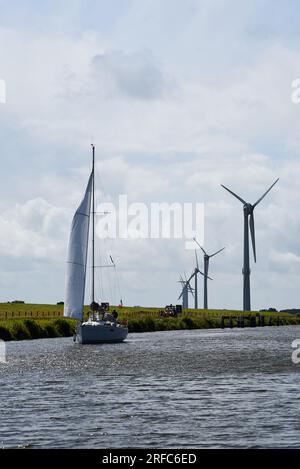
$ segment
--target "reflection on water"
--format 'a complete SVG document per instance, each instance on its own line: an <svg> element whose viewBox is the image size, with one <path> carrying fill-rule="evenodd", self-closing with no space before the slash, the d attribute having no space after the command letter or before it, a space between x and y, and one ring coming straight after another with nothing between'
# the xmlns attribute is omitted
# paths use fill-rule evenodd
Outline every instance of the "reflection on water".
<svg viewBox="0 0 300 469"><path fill-rule="evenodd" d="M89 448L112 447L199 447L300 447L299 365L294 365L291 360L291 342L300 336L300 326L247 329L161 332L129 335L126 343L84 346L72 343L72 339L48 339L7 343L7 364L0 364L1 396L0 425L0 445L4 447L72 447Z"/></svg>

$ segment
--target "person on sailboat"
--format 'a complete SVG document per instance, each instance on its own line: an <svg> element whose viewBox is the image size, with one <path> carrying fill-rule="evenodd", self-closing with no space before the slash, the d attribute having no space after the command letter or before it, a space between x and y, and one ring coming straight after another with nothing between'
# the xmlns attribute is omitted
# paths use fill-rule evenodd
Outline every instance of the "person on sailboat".
<svg viewBox="0 0 300 469"><path fill-rule="evenodd" d="M115 318L116 322L118 317L118 312L114 309L112 312L112 316Z"/></svg>
<svg viewBox="0 0 300 469"><path fill-rule="evenodd" d="M103 321L109 321L115 323L117 322L115 317L114 315L107 312L104 315L103 319L105 320Z"/></svg>

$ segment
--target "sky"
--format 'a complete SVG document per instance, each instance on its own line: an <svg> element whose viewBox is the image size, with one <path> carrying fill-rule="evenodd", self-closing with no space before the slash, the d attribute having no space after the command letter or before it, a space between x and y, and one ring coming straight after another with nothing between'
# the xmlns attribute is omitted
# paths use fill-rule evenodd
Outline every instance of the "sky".
<svg viewBox="0 0 300 469"><path fill-rule="evenodd" d="M44 0L14 0L10 2L0 1L0 79L6 83L6 103L0 103L1 174L0 182L0 302L22 298L25 302L54 303L63 300L66 250L72 216L82 197L91 165L91 141L96 145L98 184L97 200L117 203L119 194L127 194L129 202L203 203L205 208L204 247L210 253L226 245L226 250L212 259L210 267L209 306L217 308L242 308L242 269L243 223L242 205L220 187L223 183L252 204L279 177L279 183L255 210L257 263L251 262L252 309L275 307L279 309L299 306L300 258L300 193L299 189L300 169L300 105L291 102L292 82L300 76L299 2L290 0L109 0ZM127 305L158 306L176 302L180 292L179 275L190 274L195 265L195 252L185 249L185 239L113 239L98 243L103 262L112 253L117 266L118 277L109 269L100 271L99 300L117 302L119 295ZM203 282L199 278L199 301L201 305ZM202 256L198 250L200 269L203 264Z"/></svg>

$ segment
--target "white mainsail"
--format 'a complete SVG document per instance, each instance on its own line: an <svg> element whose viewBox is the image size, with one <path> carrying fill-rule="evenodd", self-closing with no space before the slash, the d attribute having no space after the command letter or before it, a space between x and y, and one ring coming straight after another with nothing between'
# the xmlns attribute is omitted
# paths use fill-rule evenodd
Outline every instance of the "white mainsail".
<svg viewBox="0 0 300 469"><path fill-rule="evenodd" d="M85 195L74 216L71 227L71 231L69 240L65 284L64 316L81 319L83 310L85 285L88 246L89 224L92 186L93 178L93 173L91 173L86 190Z"/></svg>

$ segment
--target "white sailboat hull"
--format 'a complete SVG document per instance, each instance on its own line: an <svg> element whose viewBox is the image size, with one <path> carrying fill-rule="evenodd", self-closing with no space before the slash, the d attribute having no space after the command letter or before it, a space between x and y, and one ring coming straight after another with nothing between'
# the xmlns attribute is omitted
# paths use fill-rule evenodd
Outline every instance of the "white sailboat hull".
<svg viewBox="0 0 300 469"><path fill-rule="evenodd" d="M99 322L87 323L78 324L76 330L76 340L81 344L113 343L121 342L125 340L128 334L128 328L124 326L117 324L113 324L106 322Z"/></svg>

